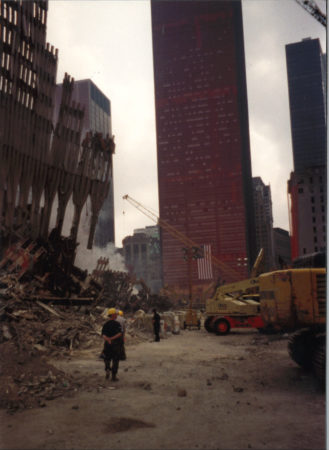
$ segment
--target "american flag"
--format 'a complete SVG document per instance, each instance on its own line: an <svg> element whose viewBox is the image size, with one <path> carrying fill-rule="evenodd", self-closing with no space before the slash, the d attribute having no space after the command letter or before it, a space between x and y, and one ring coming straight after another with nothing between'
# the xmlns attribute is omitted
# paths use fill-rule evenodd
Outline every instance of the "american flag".
<svg viewBox="0 0 329 450"><path fill-rule="evenodd" d="M209 243L208 245L204 245L202 246L203 250L203 256L197 259L198 274L198 278L202 280L213 279L213 275L211 257L211 246Z"/></svg>

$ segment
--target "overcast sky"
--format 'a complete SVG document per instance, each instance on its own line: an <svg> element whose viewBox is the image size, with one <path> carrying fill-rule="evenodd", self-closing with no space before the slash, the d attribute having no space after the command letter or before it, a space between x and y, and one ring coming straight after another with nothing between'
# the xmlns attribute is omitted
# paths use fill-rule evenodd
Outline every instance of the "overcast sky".
<svg viewBox="0 0 329 450"><path fill-rule="evenodd" d="M90 78L111 101L112 113L112 131L115 137L114 175L115 218L116 246L121 247L123 238L135 230L133 229L155 224L121 197L128 194L149 208L158 211L157 171L153 72L150 5L149 0L119 0L85 1L49 0L47 39L50 44L59 49L58 82L62 81L65 71L76 80ZM287 181L293 168L287 83L285 53L285 45L308 37L321 39L322 51L326 51L326 29L293 0L242 0L246 60L252 170L253 176L260 176L265 184L270 184L272 193L274 226L289 230L287 195ZM316 0L319 7L325 12L325 0Z"/></svg>

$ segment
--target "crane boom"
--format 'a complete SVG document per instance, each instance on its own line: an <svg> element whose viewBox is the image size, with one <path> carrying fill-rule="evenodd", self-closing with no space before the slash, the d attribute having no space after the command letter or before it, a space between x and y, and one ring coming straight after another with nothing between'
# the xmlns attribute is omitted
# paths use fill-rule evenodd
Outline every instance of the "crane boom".
<svg viewBox="0 0 329 450"><path fill-rule="evenodd" d="M197 244L184 234L164 220L160 218L154 213L148 209L140 203L128 195L124 195L122 199L126 200L144 214L156 223L174 237L188 247L195 248L202 251L201 246ZM238 279L242 276L233 269L222 262L217 258L211 254L211 259L212 263L222 271L222 273L228 275L234 279Z"/></svg>
<svg viewBox="0 0 329 450"><path fill-rule="evenodd" d="M326 16L319 8L314 0L294 0L314 17L321 24L326 27L327 22L326 20Z"/></svg>

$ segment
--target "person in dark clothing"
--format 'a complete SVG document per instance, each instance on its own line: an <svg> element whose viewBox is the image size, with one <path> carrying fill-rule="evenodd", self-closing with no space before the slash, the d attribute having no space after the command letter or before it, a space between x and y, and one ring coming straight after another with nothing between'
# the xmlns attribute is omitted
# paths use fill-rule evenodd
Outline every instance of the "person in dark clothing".
<svg viewBox="0 0 329 450"><path fill-rule="evenodd" d="M160 335L159 337L160 327L160 316L157 312L156 309L153 309L153 325L155 337L155 341L158 342L160 341Z"/></svg>
<svg viewBox="0 0 329 450"><path fill-rule="evenodd" d="M104 325L102 329L102 336L105 342L104 349L104 361L105 365L106 379L110 378L109 377L110 371L112 372L112 381L118 381L118 378L116 376L118 371L121 349L121 342L122 332L120 324L116 320L116 312L115 308L110 308L108 312L109 319ZM112 367L110 366L112 361Z"/></svg>

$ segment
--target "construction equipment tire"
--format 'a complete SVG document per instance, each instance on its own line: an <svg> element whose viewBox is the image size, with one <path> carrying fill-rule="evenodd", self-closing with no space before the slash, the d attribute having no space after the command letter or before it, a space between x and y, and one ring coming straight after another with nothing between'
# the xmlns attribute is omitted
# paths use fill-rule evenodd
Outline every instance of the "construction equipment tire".
<svg viewBox="0 0 329 450"><path fill-rule="evenodd" d="M313 356L315 345L315 338L314 334L311 330L307 329L301 329L296 332L290 336L288 343L288 349L290 356L298 365L304 369L309 370L312 368L313 362Z"/></svg>
<svg viewBox="0 0 329 450"><path fill-rule="evenodd" d="M211 317L209 317L205 320L204 325L205 329L210 333L214 332L214 329L212 324L211 323L213 318Z"/></svg>
<svg viewBox="0 0 329 450"><path fill-rule="evenodd" d="M214 329L217 335L227 335L230 331L230 323L225 319L217 319L214 324Z"/></svg>
<svg viewBox="0 0 329 450"><path fill-rule="evenodd" d="M313 368L314 374L321 389L325 390L326 380L326 339L325 335L316 337L316 344L313 356Z"/></svg>

